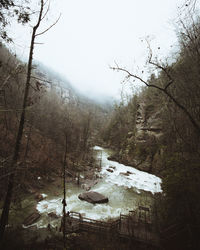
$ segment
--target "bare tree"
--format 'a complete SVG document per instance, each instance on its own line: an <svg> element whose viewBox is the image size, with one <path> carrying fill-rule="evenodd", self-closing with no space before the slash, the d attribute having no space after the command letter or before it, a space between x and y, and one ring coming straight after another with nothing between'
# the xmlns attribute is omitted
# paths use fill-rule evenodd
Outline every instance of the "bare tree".
<svg viewBox="0 0 200 250"><path fill-rule="evenodd" d="M157 61L153 61L152 56L153 58L152 51L148 42L147 41L149 52L149 56L148 61L149 65L154 67L155 69L156 70L164 73L166 77L166 82L162 85L153 84L136 74L132 73L128 70L119 66L118 66L117 62L115 67L111 67L111 69L124 72L127 74L126 78L128 79L133 78L137 79L148 87L157 89L163 93L180 109L181 109L188 118L199 136L200 134L200 126L192 115L188 108L181 103L179 101L170 91L170 86L174 84L175 80L171 72L173 67L169 67L167 64L166 66L161 64Z"/></svg>
<svg viewBox="0 0 200 250"><path fill-rule="evenodd" d="M18 131L15 146L13 157L11 163L11 168L12 170L10 175L9 176L7 191L4 202L3 209L1 216L0 223L0 243L3 239L4 231L5 231L5 227L8 221L9 212L11 203L14 185L15 175L17 168L17 162L19 158L19 154L20 150L24 127L25 121L26 110L28 102L28 97L29 93L31 76L32 66L33 57L34 45L36 44L35 40L37 36L41 35L48 31L51 27L55 25L59 19L52 25L48 28L42 32L38 33L37 32L42 20L44 19L47 13L48 9L44 12L44 4L45 6L44 0L40 0L40 8L38 17L37 22L35 26L33 26L31 40L27 70L24 95L23 100L22 111L20 119Z"/></svg>

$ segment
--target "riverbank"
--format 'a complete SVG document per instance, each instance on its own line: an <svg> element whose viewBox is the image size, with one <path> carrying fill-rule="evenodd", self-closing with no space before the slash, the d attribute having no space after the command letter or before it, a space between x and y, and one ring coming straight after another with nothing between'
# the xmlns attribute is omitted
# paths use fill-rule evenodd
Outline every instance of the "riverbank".
<svg viewBox="0 0 200 250"><path fill-rule="evenodd" d="M137 157L135 156L134 158L129 155L128 157L126 154L126 153L119 152L113 147L109 147L111 149L111 153L108 159L112 161L115 161L119 163L127 166L131 166L131 167L147 173L159 176L161 178L162 178L161 169L156 166L153 167L152 165L152 161L151 157L147 157L143 159L143 157ZM108 145L102 144L104 148L108 148Z"/></svg>
<svg viewBox="0 0 200 250"><path fill-rule="evenodd" d="M40 215L37 208L38 202L55 197L62 197L63 193L63 177L61 171L56 171L45 177L42 175L36 174L30 182L27 180L22 189L22 186L19 192L15 192L10 210L9 219L9 227L14 229L15 228L20 228L24 224L25 220L29 226L36 217L40 218ZM96 174L99 169L99 167L94 160L92 165L85 161L82 172L72 172L70 168L72 175L66 170L66 186L71 185L77 185L77 187L82 187L83 190L87 190L97 183L98 174ZM0 205L1 203L1 207L0 214L3 206L3 196Z"/></svg>
<svg viewBox="0 0 200 250"><path fill-rule="evenodd" d="M119 217L121 213L128 214L130 210L137 209L138 205L145 206L151 206L153 194L157 192L161 192L160 185L161 180L157 177L118 163L107 159L110 151L99 147L95 147L97 160L101 165L101 169L97 167L92 169L88 167L84 172L80 173L80 177L79 182L76 177L73 182L71 177L67 177L66 192L67 211L72 211L80 213L89 218L97 220L107 220ZM62 202L63 196L62 179L55 181L40 191L47 196L37 203L37 207L36 208L40 215L39 222L35 224L39 227L47 227L49 223L54 227L58 225L57 218L62 217ZM109 198L108 204L99 204L95 205L82 201L78 198L79 194L89 190L100 193Z"/></svg>
<svg viewBox="0 0 200 250"><path fill-rule="evenodd" d="M139 205L143 207L152 207L152 202L153 194L151 193L159 192L160 179L157 177L118 163L113 161L109 161L108 157L111 152L100 147L95 147L96 165L86 167L83 172L80 172L79 176L71 176L67 175L66 188L66 199L67 205L66 210L69 211L79 212L82 216L96 220L107 221L107 220L119 218L121 213L126 214L137 209ZM35 193L29 194L23 200L23 204L22 209L13 209L13 218L16 226L10 225L11 227L6 231L10 232L21 231L21 239L26 238L24 241L27 245L34 241L32 237L26 235L33 231L36 231L31 235L35 235L35 239L38 238L37 249L40 249L40 244L44 244L44 241L54 242L57 237L62 243L62 235L59 231L62 213L63 186L63 181L62 176L55 176L47 182L46 182L39 178L38 182L43 183L42 187L36 190L39 194L44 195L40 201L35 198ZM106 204L97 204L95 205L78 199L78 195L85 191L86 185L90 185L90 190L101 193L109 198L109 202ZM21 225L23 224L25 218L35 211L39 214L39 219L28 228L23 229ZM80 235L75 234L73 237L79 241L84 233ZM154 182L158 185L156 191L155 189ZM18 221L16 223L16 217ZM98 235L94 236L98 238Z"/></svg>

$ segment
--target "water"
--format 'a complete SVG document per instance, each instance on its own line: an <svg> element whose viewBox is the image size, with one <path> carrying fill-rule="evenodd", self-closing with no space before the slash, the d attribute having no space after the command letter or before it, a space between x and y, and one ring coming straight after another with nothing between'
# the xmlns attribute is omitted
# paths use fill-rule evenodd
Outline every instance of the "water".
<svg viewBox="0 0 200 250"><path fill-rule="evenodd" d="M101 163L102 167L99 174L101 177L98 182L91 190L101 193L109 198L109 202L106 204L92 204L78 199L78 195L84 191L83 189L75 184L67 184L67 210L78 212L91 219L106 220L118 217L120 213L127 214L131 210L135 210L139 205L150 206L152 201L152 193L161 192L161 179L155 176L133 168L107 159L109 155L108 151L95 145L94 149L97 153L97 157ZM58 220L52 219L46 214L53 212L60 216L62 215L62 196L58 195L57 197L51 197L47 196L46 199L37 204L37 210L42 214L41 219L37 224L38 227L46 227L49 222L53 226L57 226ZM114 172L107 171L109 169Z"/></svg>

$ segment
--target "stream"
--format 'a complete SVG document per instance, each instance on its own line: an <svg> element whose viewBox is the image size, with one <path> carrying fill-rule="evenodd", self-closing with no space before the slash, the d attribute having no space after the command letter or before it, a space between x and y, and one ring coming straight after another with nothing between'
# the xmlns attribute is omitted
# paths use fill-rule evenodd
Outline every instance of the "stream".
<svg viewBox="0 0 200 250"><path fill-rule="evenodd" d="M101 170L97 173L100 177L97 184L92 187L90 191L95 191L100 193L109 198L109 202L106 204L91 204L85 201L79 200L78 195L81 193L86 191L80 187L73 183L67 183L66 191L67 211L72 211L81 213L82 215L92 219L101 220L106 220L118 217L121 213L128 214L130 210L135 210L139 205L144 206L151 206L153 198L153 194L157 192L162 192L161 187L161 179L154 175L141 171L129 166L126 166L117 162L111 161L107 159L109 155L109 150L96 146L94 148L98 162L101 162ZM41 215L40 220L35 225L40 228L45 227L50 223L55 228L58 224L58 219L49 217L47 213L54 213L60 217L62 214L62 191L61 187L58 195L53 195L47 191L46 198L38 203L36 208Z"/></svg>

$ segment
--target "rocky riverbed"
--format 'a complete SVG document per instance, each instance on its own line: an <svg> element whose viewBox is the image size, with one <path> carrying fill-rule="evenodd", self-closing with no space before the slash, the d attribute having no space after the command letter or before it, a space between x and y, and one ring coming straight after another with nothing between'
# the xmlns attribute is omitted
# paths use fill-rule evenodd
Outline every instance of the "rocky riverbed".
<svg viewBox="0 0 200 250"><path fill-rule="evenodd" d="M152 193L161 192L160 184L161 182L160 178L125 165L112 161L108 160L110 152L100 147L95 147L94 149L97 155L97 159L101 165L101 169L88 167L84 172L80 173L79 179L75 178L67 177L66 190L67 211L74 211L93 219L106 220L118 217L122 213L126 214L135 209L140 205L147 206L151 206L152 200ZM24 227L35 226L41 228L49 226L56 228L60 224L60 220L62 213L62 201L63 197L62 178L57 176L45 185L31 193L25 196L23 200L20 204L21 208L11 211L11 224L24 225ZM103 195L109 199L109 202L105 204L94 204L82 201L77 197L82 193L89 190L93 192L97 192ZM43 182L39 177L38 182Z"/></svg>
<svg viewBox="0 0 200 250"><path fill-rule="evenodd" d="M160 184L161 182L160 178L150 174L140 171L129 166L126 166L113 161L108 160L109 152L100 147L94 147L97 154L97 158L101 163L101 169L96 169L91 176L94 176L90 179L89 179L86 172L80 175L79 185L71 182L67 183L66 190L67 211L72 211L81 213L82 215L93 219L102 220L106 220L118 217L122 213L127 214L131 210L137 209L138 205L151 206L153 193L161 192ZM57 216L62 216L62 189L60 189L56 196L52 194L52 192L46 193L48 196L37 204L37 209L42 216L36 224L39 227L44 227L50 224L54 227L56 227L58 223L58 218L49 217L49 214L53 214ZM109 202L105 204L93 204L85 201L81 201L78 197L81 193L88 190L102 194L109 199Z"/></svg>

